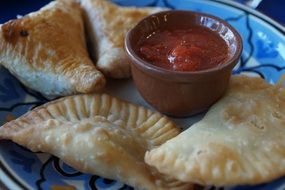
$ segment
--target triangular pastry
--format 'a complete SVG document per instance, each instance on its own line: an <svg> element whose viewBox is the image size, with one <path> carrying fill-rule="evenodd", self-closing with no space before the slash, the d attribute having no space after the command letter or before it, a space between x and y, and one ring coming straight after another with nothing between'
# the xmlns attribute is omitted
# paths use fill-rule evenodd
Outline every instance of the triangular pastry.
<svg viewBox="0 0 285 190"><path fill-rule="evenodd" d="M148 8L122 7L111 3L106 0L80 0L82 6L85 11L85 19L87 28L87 32L91 42L91 54L97 62L97 67L107 76L115 78L124 78L130 76L130 65L129 60L125 52L124 47L124 39L127 32L129 30L137 24L140 20L148 15L166 9L158 8L159 7Z"/></svg>
<svg viewBox="0 0 285 190"><path fill-rule="evenodd" d="M218 186L244 184L256 184L270 181L284 175L285 169L285 89L279 85L270 85L260 78L252 78L244 76L235 76L231 80L227 94L213 106L202 120L161 146L146 153L145 161L152 166L155 166L160 172L171 175L184 182L190 181L205 185L214 185Z"/></svg>
<svg viewBox="0 0 285 190"><path fill-rule="evenodd" d="M45 95L66 95L78 93L85 93L94 91L104 86L105 82L104 76L98 71L89 57L86 47L84 33L84 29L82 15L82 11L80 5L70 0L60 0L52 2L36 12L31 13L21 18L7 22L0 27L0 62L5 67L23 83L30 88L40 92Z"/></svg>
<svg viewBox="0 0 285 190"><path fill-rule="evenodd" d="M105 94L101 95L80 95L63 98L46 104L31 111L23 116L0 127L0 139L6 139L11 140L34 151L40 151L50 153L62 159L62 160L80 171L97 175L107 178L116 179L135 187L142 189L152 190L167 189L192 189L192 185L188 183L183 183L160 174L144 162L144 155L146 151L160 145L166 141L176 136L180 131L168 118L144 108L127 103L111 97Z"/></svg>

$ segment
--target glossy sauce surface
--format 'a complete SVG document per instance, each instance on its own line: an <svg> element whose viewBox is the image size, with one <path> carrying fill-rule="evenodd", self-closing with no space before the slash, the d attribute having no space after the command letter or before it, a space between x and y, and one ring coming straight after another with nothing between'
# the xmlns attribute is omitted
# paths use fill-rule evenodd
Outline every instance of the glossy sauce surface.
<svg viewBox="0 0 285 190"><path fill-rule="evenodd" d="M139 43L139 56L146 61L154 65L165 69L177 71L198 71L212 68L224 63L227 58L228 58L229 50L228 46L224 39L214 32L207 28L197 25L185 30L176 29L172 30L157 31L153 33L145 38L141 39Z"/></svg>

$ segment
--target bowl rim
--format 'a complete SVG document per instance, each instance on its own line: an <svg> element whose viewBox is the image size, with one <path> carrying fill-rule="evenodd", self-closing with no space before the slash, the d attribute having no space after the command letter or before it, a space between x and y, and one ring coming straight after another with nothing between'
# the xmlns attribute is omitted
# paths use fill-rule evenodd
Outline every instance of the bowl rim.
<svg viewBox="0 0 285 190"><path fill-rule="evenodd" d="M198 12L187 10L168 10L159 12L149 15L141 20L131 29L126 33L124 44L125 51L131 60L132 64L137 65L148 72L154 73L162 75L171 75L183 77L202 75L211 73L218 72L227 68L231 66L233 67L238 61L241 55L243 48L243 42L241 37L237 30L226 21L218 17L214 16L210 14ZM139 25L147 20L152 18L152 17L161 15L182 14L180 13L193 15L198 16L211 18L218 21L231 30L234 35L237 46L236 50L231 58L224 63L220 65L216 66L212 68L196 71L177 71L165 69L154 65L144 60L136 53L131 45L130 36Z"/></svg>

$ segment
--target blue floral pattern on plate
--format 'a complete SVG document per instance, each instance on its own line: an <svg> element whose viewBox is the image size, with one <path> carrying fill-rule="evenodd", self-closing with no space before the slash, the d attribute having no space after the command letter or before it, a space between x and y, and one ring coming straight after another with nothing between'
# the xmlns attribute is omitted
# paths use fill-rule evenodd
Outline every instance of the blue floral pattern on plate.
<svg viewBox="0 0 285 190"><path fill-rule="evenodd" d="M211 0L178 0L174 1L168 0L114 0L115 3L125 6L163 6L172 9L182 9L191 10L213 14L226 20L238 30L243 39L243 44L244 48L240 62L234 70L233 74L239 74L241 73L260 76L272 83L276 83L285 72L285 41L284 36L285 32L284 28L281 28L259 14L236 4L227 1ZM118 182L82 173L77 171L65 164L55 157L45 153L33 153L26 149L11 142L4 141L0 143L0 166L3 171L1 178L5 175L10 180L5 182L7 186L11 188L28 189L51 189L57 187L75 187L78 189L121 190L134 189ZM0 124L17 117L29 110L48 101L47 99L38 93L30 90L26 88L6 70L0 66ZM106 92L139 104L146 105L135 89L131 81L112 81L106 91ZM222 187L217 188L213 187L205 187L205 189L213 190L217 189L238 190L267 190L284 189L285 185L285 179L281 178L269 183L256 186ZM196 118L191 118L187 120L174 120L187 126L194 122Z"/></svg>

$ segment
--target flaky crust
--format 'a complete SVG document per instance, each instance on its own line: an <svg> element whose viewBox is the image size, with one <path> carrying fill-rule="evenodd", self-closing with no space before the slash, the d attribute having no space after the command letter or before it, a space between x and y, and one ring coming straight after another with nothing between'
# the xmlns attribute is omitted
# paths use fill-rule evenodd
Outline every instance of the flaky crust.
<svg viewBox="0 0 285 190"><path fill-rule="evenodd" d="M79 5L71 0L59 0L50 3L38 11L27 15L22 18L10 21L2 25L0 31L0 62L25 85L46 95L66 95L78 93L85 93L94 91L103 87L105 83L104 77L96 68L90 59L86 47L84 33L84 29L82 17L82 11Z"/></svg>
<svg viewBox="0 0 285 190"><path fill-rule="evenodd" d="M105 0L80 0L85 13L85 20L87 28L87 32L91 42L91 53L95 61L97 61L97 67L107 76L115 78L124 78L130 76L130 64L124 49L123 47L124 41L125 36L128 30L135 26L140 20L150 14L163 10L165 9L160 8L145 8L125 7L121 7L111 3Z"/></svg>
<svg viewBox="0 0 285 190"><path fill-rule="evenodd" d="M13 141L34 151L48 152L62 159L62 160L80 171L97 175L108 178L119 180L137 188L150 190L169 189L177 190L182 189L192 189L192 185L188 183L183 183L168 177L160 174L154 169L148 166L144 162L144 155L146 151L160 145L166 141L176 136L180 131L169 119L158 113L149 110L117 99L105 94L97 94L95 95L80 95L63 98L47 104L27 113L23 116L0 127L0 139L8 139Z"/></svg>
<svg viewBox="0 0 285 190"><path fill-rule="evenodd" d="M231 79L229 90L226 95L211 108L203 119L176 137L168 141L160 147L146 153L145 157L145 161L152 166L155 166L160 172L171 175L182 181L189 181L198 183L204 185L217 185L215 186L246 184L255 184L267 182L285 175L285 90L283 87L271 85L259 78L251 78L244 76L236 76Z"/></svg>

